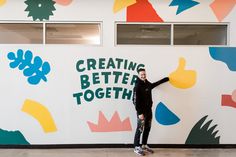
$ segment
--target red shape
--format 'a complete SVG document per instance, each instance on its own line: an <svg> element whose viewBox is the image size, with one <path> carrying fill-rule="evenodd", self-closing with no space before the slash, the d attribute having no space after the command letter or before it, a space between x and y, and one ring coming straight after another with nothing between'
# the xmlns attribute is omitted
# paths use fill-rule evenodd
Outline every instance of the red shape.
<svg viewBox="0 0 236 157"><path fill-rule="evenodd" d="M129 118L126 118L123 122L121 121L117 111L115 112L110 121L110 122L105 118L104 114L100 111L99 112L99 117L98 124L94 124L94 123L88 121L87 124L88 122L89 127L92 132L106 132L123 131L130 131L132 130Z"/></svg>
<svg viewBox="0 0 236 157"><path fill-rule="evenodd" d="M235 103L232 99L232 96L230 95L222 95L222 97L221 102L222 106L228 106L236 108L236 101Z"/></svg>
<svg viewBox="0 0 236 157"><path fill-rule="evenodd" d="M127 7L127 22L164 22L161 17L157 14L151 3L150 4L148 0L136 0L136 3Z"/></svg>

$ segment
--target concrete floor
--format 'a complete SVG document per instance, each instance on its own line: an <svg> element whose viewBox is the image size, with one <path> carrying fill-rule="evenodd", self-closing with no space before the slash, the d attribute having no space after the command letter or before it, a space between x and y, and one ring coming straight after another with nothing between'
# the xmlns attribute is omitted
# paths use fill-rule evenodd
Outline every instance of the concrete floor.
<svg viewBox="0 0 236 157"><path fill-rule="evenodd" d="M0 157L54 157L136 157L139 156L135 154L131 148L109 148L105 149L104 148L100 149L0 149ZM145 156L156 157L236 157L236 149L185 149L175 148L177 149L161 148L158 148L154 149L155 153L153 154L148 154Z"/></svg>

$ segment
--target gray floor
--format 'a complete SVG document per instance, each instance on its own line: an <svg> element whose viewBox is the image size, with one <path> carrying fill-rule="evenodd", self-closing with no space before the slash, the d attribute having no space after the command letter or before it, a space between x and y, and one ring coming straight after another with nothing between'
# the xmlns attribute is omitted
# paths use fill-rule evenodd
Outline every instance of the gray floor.
<svg viewBox="0 0 236 157"><path fill-rule="evenodd" d="M102 148L104 149L0 149L0 157L54 157L136 157L139 156L135 154L131 148L112 148L106 149ZM156 152L153 154L148 154L145 156L156 157L236 157L236 149L184 149L176 148L178 149L157 148L153 150Z"/></svg>

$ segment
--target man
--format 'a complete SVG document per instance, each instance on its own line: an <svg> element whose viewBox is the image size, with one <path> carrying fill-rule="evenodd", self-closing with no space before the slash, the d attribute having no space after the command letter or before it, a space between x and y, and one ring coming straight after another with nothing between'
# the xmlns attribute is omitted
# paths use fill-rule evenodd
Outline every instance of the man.
<svg viewBox="0 0 236 157"><path fill-rule="evenodd" d="M153 104L152 97L152 92L151 94L152 89L159 85L168 81L170 81L169 80L168 76L154 83L150 83L146 78L146 73L145 69L139 69L138 72L138 77L136 81L133 93L133 100L137 114L137 126L135 135L134 140L134 152L138 154L139 155L143 156L146 154L143 152L155 153L152 149L147 146L147 142L149 134L151 128L152 116L152 102ZM142 133L142 146L140 143L140 137Z"/></svg>

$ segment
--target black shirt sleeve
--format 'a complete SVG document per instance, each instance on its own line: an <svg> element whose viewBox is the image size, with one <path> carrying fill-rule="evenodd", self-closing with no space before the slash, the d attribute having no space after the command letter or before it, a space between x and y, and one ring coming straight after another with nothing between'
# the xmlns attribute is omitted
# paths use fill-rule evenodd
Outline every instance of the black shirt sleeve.
<svg viewBox="0 0 236 157"><path fill-rule="evenodd" d="M156 87L161 84L166 82L169 81L169 77L166 77L156 82L151 84L151 89L155 88Z"/></svg>

